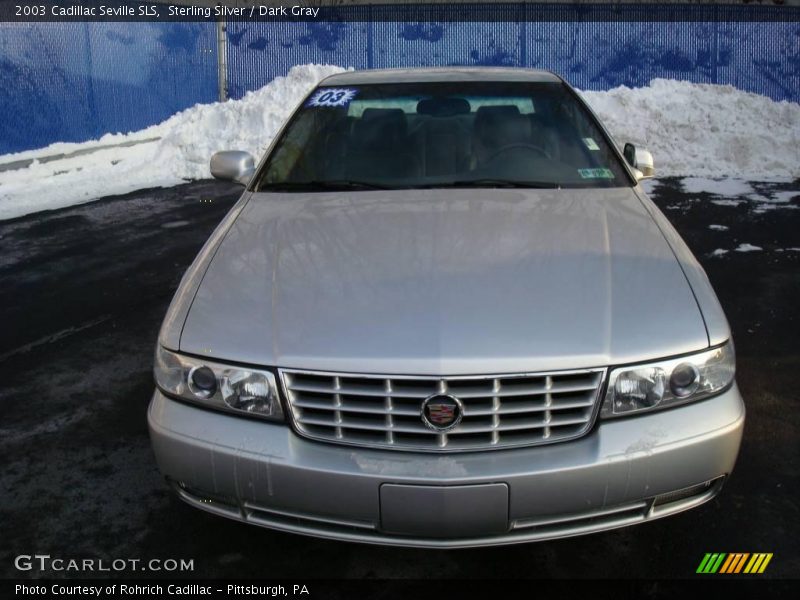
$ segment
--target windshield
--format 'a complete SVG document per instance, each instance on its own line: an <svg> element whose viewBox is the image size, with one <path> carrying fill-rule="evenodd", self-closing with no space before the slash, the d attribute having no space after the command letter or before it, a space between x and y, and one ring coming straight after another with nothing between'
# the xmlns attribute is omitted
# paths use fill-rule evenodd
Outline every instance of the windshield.
<svg viewBox="0 0 800 600"><path fill-rule="evenodd" d="M455 187L614 187L631 185L618 159L593 118L565 85L558 83L502 82L450 82L383 84L317 88L298 110L255 180L255 190L308 191L336 189L373 189Z"/></svg>

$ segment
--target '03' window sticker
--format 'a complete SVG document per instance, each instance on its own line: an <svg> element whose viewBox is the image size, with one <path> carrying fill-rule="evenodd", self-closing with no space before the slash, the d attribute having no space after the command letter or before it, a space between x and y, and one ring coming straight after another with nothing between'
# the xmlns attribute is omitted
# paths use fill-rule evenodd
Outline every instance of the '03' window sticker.
<svg viewBox="0 0 800 600"><path fill-rule="evenodd" d="M348 105L358 93L358 90L353 88L323 88L314 93L307 103L308 107L344 107Z"/></svg>

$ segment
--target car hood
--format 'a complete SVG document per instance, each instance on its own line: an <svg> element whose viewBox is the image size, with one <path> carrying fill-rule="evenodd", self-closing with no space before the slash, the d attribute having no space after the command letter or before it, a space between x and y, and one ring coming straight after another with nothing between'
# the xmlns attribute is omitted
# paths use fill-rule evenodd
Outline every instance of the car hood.
<svg viewBox="0 0 800 600"><path fill-rule="evenodd" d="M581 368L633 362L702 349L709 344L703 318L682 269L664 235L630 187L586 190L441 189L299 194L254 193L230 227L208 267L189 310L180 340L181 351L236 362L310 369L369 373L448 374L521 372Z"/></svg>

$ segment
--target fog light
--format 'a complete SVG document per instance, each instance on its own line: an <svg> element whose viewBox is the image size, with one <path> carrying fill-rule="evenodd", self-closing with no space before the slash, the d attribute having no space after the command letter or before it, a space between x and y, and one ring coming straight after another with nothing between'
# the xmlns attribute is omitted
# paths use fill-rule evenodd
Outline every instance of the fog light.
<svg viewBox="0 0 800 600"><path fill-rule="evenodd" d="M203 399L208 398L214 394L217 390L217 379L212 369L206 366L198 366L191 369L188 374L187 380L190 391L199 398Z"/></svg>
<svg viewBox="0 0 800 600"><path fill-rule="evenodd" d="M681 363L673 370L670 379L670 389L674 395L681 398L688 397L696 391L699 385L700 377L699 371L693 364L687 363Z"/></svg>
<svg viewBox="0 0 800 600"><path fill-rule="evenodd" d="M659 495L654 500L654 506L658 507L664 505L695 497L701 496L709 491L713 487L719 488L724 480L724 476L711 480L707 481L703 483L679 490Z"/></svg>

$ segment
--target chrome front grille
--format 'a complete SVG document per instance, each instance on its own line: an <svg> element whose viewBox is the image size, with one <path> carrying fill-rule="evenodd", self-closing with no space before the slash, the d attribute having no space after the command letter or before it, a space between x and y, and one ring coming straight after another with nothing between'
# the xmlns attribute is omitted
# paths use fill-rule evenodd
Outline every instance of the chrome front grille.
<svg viewBox="0 0 800 600"><path fill-rule="evenodd" d="M579 437L588 431L594 418L605 373L604 369L496 376L429 377L362 375L280 369L281 379L294 424L299 433L310 438L340 443L408 450L442 451L487 449L550 443ZM457 397L463 408L463 418L456 427L445 432L434 430L422 420L422 403L432 395L446 395Z"/></svg>

